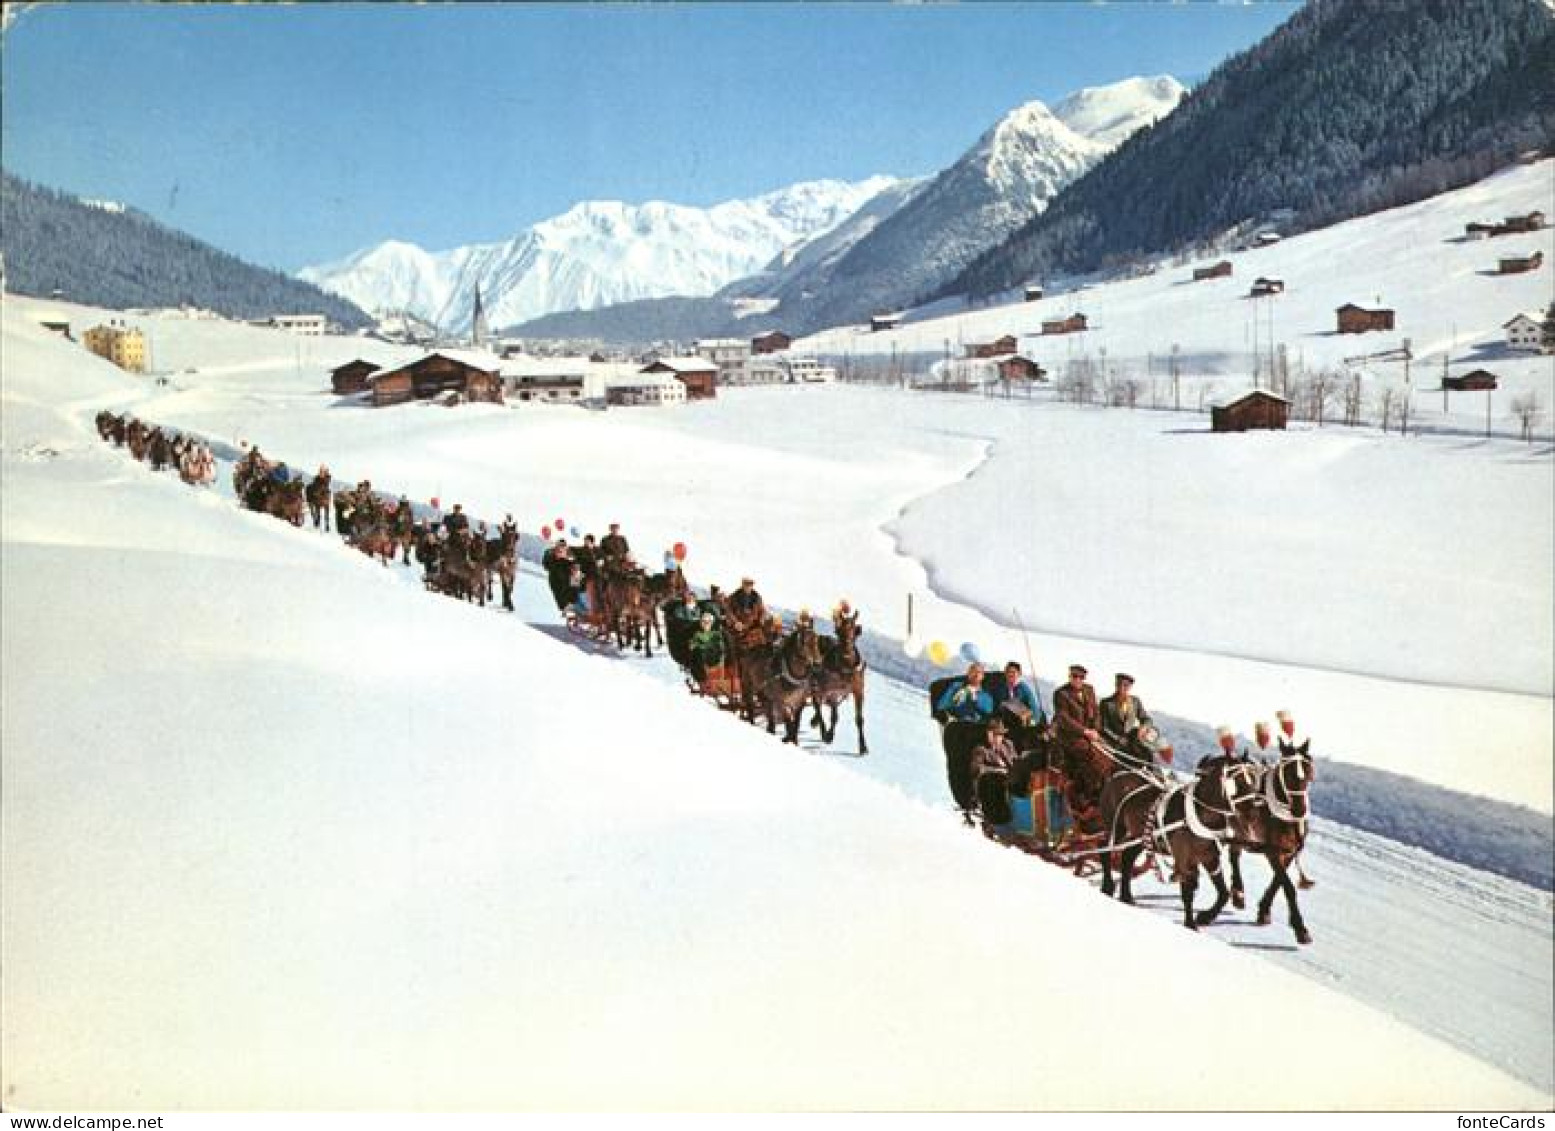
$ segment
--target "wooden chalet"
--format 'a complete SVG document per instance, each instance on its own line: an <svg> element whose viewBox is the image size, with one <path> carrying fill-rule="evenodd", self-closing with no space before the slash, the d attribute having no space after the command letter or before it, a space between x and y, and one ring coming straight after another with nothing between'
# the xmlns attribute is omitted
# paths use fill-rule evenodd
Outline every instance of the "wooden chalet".
<svg viewBox="0 0 1555 1131"><path fill-rule="evenodd" d="M993 357L999 379L1006 382L1016 383L1024 381L1035 382L1047 379L1047 373L1036 361L1018 354Z"/></svg>
<svg viewBox="0 0 1555 1131"><path fill-rule="evenodd" d="M331 370L331 384L333 392L337 395L344 396L363 392L369 390L369 375L381 369L380 365L361 359L356 359Z"/></svg>
<svg viewBox="0 0 1555 1131"><path fill-rule="evenodd" d="M716 398L719 368L715 363L700 357L659 358L645 366L639 371L644 374L668 374L679 380L685 387L687 400Z"/></svg>
<svg viewBox="0 0 1555 1131"><path fill-rule="evenodd" d="M1260 277L1254 281L1249 293L1251 297L1262 297L1284 293L1285 285L1282 279Z"/></svg>
<svg viewBox="0 0 1555 1131"><path fill-rule="evenodd" d="M1524 273L1538 269L1543 263L1543 251L1535 251L1530 255L1524 256L1504 257L1499 260L1498 273L1502 275Z"/></svg>
<svg viewBox="0 0 1555 1131"><path fill-rule="evenodd" d="M1208 267L1194 269L1192 276L1194 282L1223 277L1230 277L1233 271L1232 264L1227 260L1222 260Z"/></svg>
<svg viewBox="0 0 1555 1131"><path fill-rule="evenodd" d="M1501 226L1501 231L1507 233L1523 233L1539 231L1546 226L1546 218L1544 212L1536 210L1524 215L1506 217Z"/></svg>
<svg viewBox="0 0 1555 1131"><path fill-rule="evenodd" d="M791 336L779 330L772 330L756 336L751 339L751 355L758 355L782 352L788 350L792 344Z"/></svg>
<svg viewBox="0 0 1555 1131"><path fill-rule="evenodd" d="M871 316L870 325L871 332L877 332L895 329L900 325L902 318L901 313L882 313Z"/></svg>
<svg viewBox="0 0 1555 1131"><path fill-rule="evenodd" d="M1064 319L1042 321L1041 330L1042 335L1062 334L1085 331L1088 329L1087 318L1083 313L1075 313Z"/></svg>
<svg viewBox="0 0 1555 1131"><path fill-rule="evenodd" d="M1379 330L1393 330L1395 326L1395 312L1391 309L1383 308L1369 309L1350 303L1336 309L1337 329L1338 333L1361 333Z"/></svg>
<svg viewBox="0 0 1555 1131"><path fill-rule="evenodd" d="M1498 386L1498 379L1496 375L1486 370L1479 369L1457 376L1448 376L1443 379L1442 384L1445 389L1459 391L1495 390Z"/></svg>
<svg viewBox="0 0 1555 1131"><path fill-rule="evenodd" d="M1041 300L1044 296L1044 289L1042 285L1033 283L1027 283L1023 289L1023 300L1027 302Z"/></svg>
<svg viewBox="0 0 1555 1131"><path fill-rule="evenodd" d="M1501 230L1499 226L1495 224L1480 222L1471 222L1465 225L1465 232L1466 238L1473 240L1483 239L1500 234Z"/></svg>
<svg viewBox="0 0 1555 1131"><path fill-rule="evenodd" d="M1291 403L1284 398L1264 390L1253 390L1222 405L1212 406L1212 432L1244 432L1250 430L1285 430Z"/></svg>
<svg viewBox="0 0 1555 1131"><path fill-rule="evenodd" d="M965 356L970 359L985 359L1001 357L1015 354L1018 348L1018 341L1014 335L1006 335L988 343L970 343L965 346Z"/></svg>
<svg viewBox="0 0 1555 1131"><path fill-rule="evenodd" d="M481 354L469 354L462 351L441 351L433 353L399 368L374 374L366 379L372 391L374 405L378 407L415 400L432 400L450 395L462 401L502 403L502 386L497 359Z"/></svg>

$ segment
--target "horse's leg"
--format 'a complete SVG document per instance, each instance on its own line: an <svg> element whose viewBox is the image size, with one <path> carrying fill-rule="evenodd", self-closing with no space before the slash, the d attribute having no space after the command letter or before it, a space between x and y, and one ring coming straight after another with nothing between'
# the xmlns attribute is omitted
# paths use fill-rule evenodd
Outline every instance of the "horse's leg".
<svg viewBox="0 0 1555 1131"><path fill-rule="evenodd" d="M1232 905L1239 910L1245 908L1245 889L1240 867L1241 851L1239 847L1231 845L1229 853L1231 877L1230 894Z"/></svg>
<svg viewBox="0 0 1555 1131"><path fill-rule="evenodd" d="M1102 876L1101 893L1106 897L1112 897L1115 889L1113 877L1112 852L1101 852L1099 858ZM1127 881L1127 872L1125 870L1122 879L1125 886Z"/></svg>
<svg viewBox="0 0 1555 1131"><path fill-rule="evenodd" d="M1137 844L1125 848L1121 854L1120 865L1119 898L1123 903L1132 905L1135 901L1132 892L1132 882L1134 865L1144 846Z"/></svg>
<svg viewBox="0 0 1555 1131"><path fill-rule="evenodd" d="M785 719L784 717L785 735L784 742L788 744L799 745L798 734L804 710L804 702L802 698L790 707L786 701L784 705Z"/></svg>
<svg viewBox="0 0 1555 1131"><path fill-rule="evenodd" d="M1219 860L1213 859L1203 863L1204 868L1210 877L1216 891L1216 901L1208 908L1196 915L1197 926L1208 926L1216 920L1230 898L1230 892L1222 875Z"/></svg>
<svg viewBox="0 0 1555 1131"><path fill-rule="evenodd" d="M1184 926L1191 930L1198 930L1193 909L1197 885L1197 864L1190 859L1186 867L1184 876L1180 881L1180 890L1184 913Z"/></svg>
<svg viewBox="0 0 1555 1131"><path fill-rule="evenodd" d="M862 686L854 690L855 720L859 742L859 755L868 755L868 750L864 727L864 700ZM835 734L836 722L834 715L833 722L833 730Z"/></svg>
<svg viewBox="0 0 1555 1131"><path fill-rule="evenodd" d="M1298 851L1292 862L1297 872L1297 887L1303 890L1309 889L1315 886L1315 881L1307 876L1301 863L1301 851Z"/></svg>
<svg viewBox="0 0 1555 1131"><path fill-rule="evenodd" d="M1283 870L1278 862L1277 853L1271 852L1264 853L1270 864L1273 874L1268 887L1259 900L1257 911L1256 926L1268 926L1271 921L1272 904L1276 893L1281 888L1280 879Z"/></svg>
<svg viewBox="0 0 1555 1131"><path fill-rule="evenodd" d="M1290 878L1288 867L1282 858L1278 866L1278 878L1286 898L1290 924L1299 944L1306 945L1311 943L1312 937L1306 927L1299 908L1295 885Z"/></svg>

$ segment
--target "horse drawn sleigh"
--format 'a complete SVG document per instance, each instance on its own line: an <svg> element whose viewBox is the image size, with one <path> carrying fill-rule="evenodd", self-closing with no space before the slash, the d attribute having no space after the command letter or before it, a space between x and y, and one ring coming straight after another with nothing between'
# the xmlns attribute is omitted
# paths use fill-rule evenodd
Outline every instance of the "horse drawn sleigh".
<svg viewBox="0 0 1555 1131"><path fill-rule="evenodd" d="M1017 714L1005 719L958 719L941 706L956 678L944 678L930 684L930 712L939 725L951 794L969 825L979 820L987 836L1083 874L1100 870L1102 893L1132 904L1132 880L1154 869L1162 879L1167 864L1181 896L1184 926L1195 930L1214 922L1229 902L1240 909L1246 903L1239 859L1245 852L1264 856L1271 865L1272 881L1258 902L1257 925L1269 924L1275 895L1285 894L1291 929L1300 944L1311 942L1290 874L1304 845L1309 815L1307 795L1315 771L1308 744L1280 743L1278 759L1272 764L1227 751L1203 759L1192 774L1177 774L1164 767L1172 752L1152 727L1140 727L1119 744L1102 737L1064 743L1045 727L1031 726ZM988 747L1009 732L1016 754L1001 771L977 773ZM1216 901L1203 911L1195 908L1199 872L1209 875Z"/></svg>
<svg viewBox="0 0 1555 1131"><path fill-rule="evenodd" d="M703 601L686 594L662 603L668 650L685 673L688 689L727 710L737 711L752 725L763 719L770 734L781 728L786 742L796 745L806 706L811 709L811 725L828 745L836 738L841 703L852 698L861 756L869 753L864 724L865 663L857 647L862 631L858 615L844 601L833 614L833 635L820 634L810 613L802 611L786 629L780 616L767 615L764 605L744 616L729 611L728 603L716 596Z"/></svg>

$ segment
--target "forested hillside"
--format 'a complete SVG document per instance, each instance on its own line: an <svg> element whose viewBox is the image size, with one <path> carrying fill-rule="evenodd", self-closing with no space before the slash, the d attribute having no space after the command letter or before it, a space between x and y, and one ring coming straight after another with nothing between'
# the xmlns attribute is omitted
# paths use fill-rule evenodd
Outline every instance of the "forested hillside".
<svg viewBox="0 0 1555 1131"><path fill-rule="evenodd" d="M1277 219L1283 232L1306 230L1431 196L1474 181L1527 151L1555 145L1555 11L1542 0L1314 0L1264 42L1222 65L1167 118L1135 136L1056 198L1048 208L1007 242L981 257L938 293L984 295L1056 273L1088 272L1205 243L1240 225Z"/></svg>
<svg viewBox="0 0 1555 1131"><path fill-rule="evenodd" d="M237 318L258 318L278 314L321 313L347 329L370 325L371 319L352 303L277 271L256 267L131 209L105 208L3 173L0 177L0 245L3 249L6 289L14 293L47 296L57 290L73 302L119 309L192 305Z"/></svg>

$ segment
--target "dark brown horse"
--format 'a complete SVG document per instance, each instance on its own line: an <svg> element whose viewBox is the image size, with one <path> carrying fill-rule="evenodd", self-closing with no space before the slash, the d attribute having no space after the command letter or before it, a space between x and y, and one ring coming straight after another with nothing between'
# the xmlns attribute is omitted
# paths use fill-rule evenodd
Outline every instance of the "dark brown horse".
<svg viewBox="0 0 1555 1131"><path fill-rule="evenodd" d="M816 673L821 663L819 640L809 616L801 615L788 635L776 648L772 657L769 674L762 689L768 733L774 733L778 723L784 727L784 742L798 745L798 730L805 705L813 699Z"/></svg>
<svg viewBox="0 0 1555 1131"><path fill-rule="evenodd" d="M603 573L602 599L608 624L612 626L618 647L623 649L629 646L652 658L653 637L658 635L662 646L662 635L658 630L656 606L646 593L645 576L641 570L618 562L604 566Z"/></svg>
<svg viewBox="0 0 1555 1131"><path fill-rule="evenodd" d="M304 488L301 480L289 480L282 483L271 484L261 493L256 494L253 484L244 500L249 501L257 499L259 505L250 507L300 527L303 523L305 506L303 495Z"/></svg>
<svg viewBox="0 0 1555 1131"><path fill-rule="evenodd" d="M327 531L332 530L330 517L332 493L330 472L324 468L308 482L305 491L306 502L315 528L322 528Z"/></svg>
<svg viewBox="0 0 1555 1131"><path fill-rule="evenodd" d="M731 616L724 618L724 631L727 645L726 652L730 656L739 688L739 710L745 721L754 724L763 705L761 693L773 671L773 644L781 632L781 625L774 629L771 622L758 616L741 623Z"/></svg>
<svg viewBox="0 0 1555 1131"><path fill-rule="evenodd" d="M1102 893L1113 895L1112 856L1120 853L1119 900L1132 904L1131 882L1134 862L1143 851L1154 850L1169 856L1181 895L1185 926L1194 930L1212 923L1230 900L1230 890L1221 872L1222 853L1257 794L1257 768L1237 759L1219 756L1204 760L1192 781L1176 784L1150 770L1123 769L1111 776L1103 787L1099 804L1107 836L1100 855L1103 876ZM1200 868L1209 875L1217 893L1214 905L1195 915L1194 904Z"/></svg>
<svg viewBox="0 0 1555 1131"><path fill-rule="evenodd" d="M498 539L487 541L488 566L501 584L503 610L514 611L512 596L516 579L519 535L516 529L502 528Z"/></svg>
<svg viewBox="0 0 1555 1131"><path fill-rule="evenodd" d="M1313 939L1303 920L1289 871L1304 846L1311 811L1308 795L1316 771L1307 741L1296 747L1281 740L1279 760L1272 765L1248 764L1259 774L1255 805L1239 813L1231 855L1233 899L1243 891L1239 860L1240 849L1258 853L1269 861L1274 877L1258 903L1257 925L1269 926L1275 892L1284 891L1291 927L1299 944L1309 944Z"/></svg>
<svg viewBox="0 0 1555 1131"><path fill-rule="evenodd" d="M853 701L860 756L869 754L864 729L864 698L866 665L856 645L861 632L858 613L837 613L834 619L835 637L820 637L822 659L815 683L814 693L818 715L822 708L829 708L829 722L823 718L820 727L824 743L831 744L838 726L839 704L851 697Z"/></svg>

